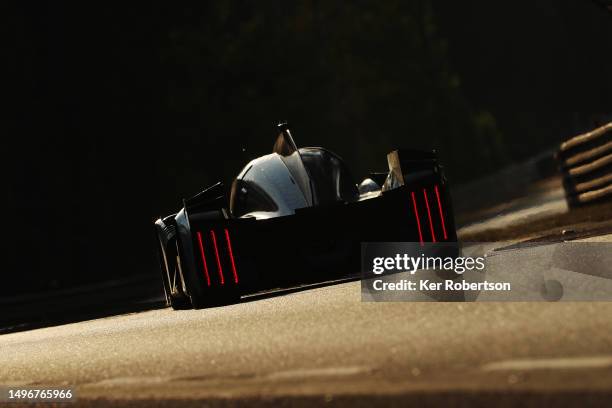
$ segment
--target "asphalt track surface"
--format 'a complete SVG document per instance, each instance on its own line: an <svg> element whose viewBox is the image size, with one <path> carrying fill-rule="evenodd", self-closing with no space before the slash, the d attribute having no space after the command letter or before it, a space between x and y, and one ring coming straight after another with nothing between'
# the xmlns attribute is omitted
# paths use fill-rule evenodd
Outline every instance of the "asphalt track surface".
<svg viewBox="0 0 612 408"><path fill-rule="evenodd" d="M538 303L375 303L361 302L360 282L349 282L278 295L273 295L223 307L200 310L175 311L162 309L0 335L0 384L15 386L71 386L77 389L77 406L308 406L319 404L330 406L375 406L379 405L448 406L544 406L610 406L612 399L612 302Z"/></svg>
<svg viewBox="0 0 612 408"><path fill-rule="evenodd" d="M157 310L4 335L0 339L0 383L11 385L69 385L77 387L80 403L95 405L119 405L127 401L148 406L165 402L170 406L203 401L223 405L329 402L344 405L402 402L455 404L462 401L475 403L531 401L536 405L544 401L599 403L612 399L612 303L365 303L360 300L359 282L351 282L213 309L174 312L168 309Z"/></svg>

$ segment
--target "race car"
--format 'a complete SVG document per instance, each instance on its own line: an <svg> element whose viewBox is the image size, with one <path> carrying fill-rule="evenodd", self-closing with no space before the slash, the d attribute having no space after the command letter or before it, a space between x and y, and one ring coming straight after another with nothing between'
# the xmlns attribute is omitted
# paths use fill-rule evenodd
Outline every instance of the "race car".
<svg viewBox="0 0 612 408"><path fill-rule="evenodd" d="M456 242L456 231L446 179L434 152L400 149L387 154L388 172L372 173L357 185L343 160L333 152L320 147L297 147L287 124L283 123L277 126L278 133L272 152L249 162L226 189L222 183L218 183L183 201L183 206L178 212L156 220L155 225L159 246L161 272L167 303L175 309L200 308L238 302L242 295L273 289L344 278L360 271L360 246L362 242L413 242L417 243Z"/></svg>

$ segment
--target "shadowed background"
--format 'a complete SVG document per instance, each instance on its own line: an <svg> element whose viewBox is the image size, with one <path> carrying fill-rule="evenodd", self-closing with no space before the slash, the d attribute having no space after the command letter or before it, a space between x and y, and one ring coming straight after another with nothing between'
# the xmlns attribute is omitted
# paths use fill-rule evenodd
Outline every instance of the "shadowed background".
<svg viewBox="0 0 612 408"><path fill-rule="evenodd" d="M344 157L359 180L370 170L385 171L385 153L398 146L438 150L452 184L461 183L548 149L567 137L593 126L612 107L612 20L609 13L592 1L523 1L502 5L485 1L445 2L436 0L331 2L327 1L220 1L184 2L160 5L69 5L61 3L16 6L10 12L9 34L15 45L4 50L10 82L18 92L10 94L9 122L3 158L7 211L4 222L9 245L2 272L5 284L0 289L2 296L60 288L135 274L157 274L155 246L151 222L156 217L176 210L183 198L218 180L229 181L250 158L271 152L276 121L290 120L297 145L323 145Z"/></svg>

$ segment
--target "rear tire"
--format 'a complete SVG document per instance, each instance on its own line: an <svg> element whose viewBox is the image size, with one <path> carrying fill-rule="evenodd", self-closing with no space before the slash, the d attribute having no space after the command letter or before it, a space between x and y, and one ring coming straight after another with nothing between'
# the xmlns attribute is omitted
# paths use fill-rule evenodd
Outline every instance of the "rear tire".
<svg viewBox="0 0 612 408"><path fill-rule="evenodd" d="M170 296L170 306L175 310L182 310L191 309L192 307L191 301L187 298L186 297Z"/></svg>

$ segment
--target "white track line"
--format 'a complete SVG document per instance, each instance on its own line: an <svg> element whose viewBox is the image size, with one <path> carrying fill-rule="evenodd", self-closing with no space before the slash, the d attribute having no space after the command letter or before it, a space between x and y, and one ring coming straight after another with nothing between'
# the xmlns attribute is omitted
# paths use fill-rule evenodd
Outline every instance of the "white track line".
<svg viewBox="0 0 612 408"><path fill-rule="evenodd" d="M494 371L515 370L519 371L534 370L559 369L576 369L607 368L612 367L612 356L606 355L602 356L580 357L540 359L527 359L507 360L489 363L482 366L481 369L484 371Z"/></svg>

